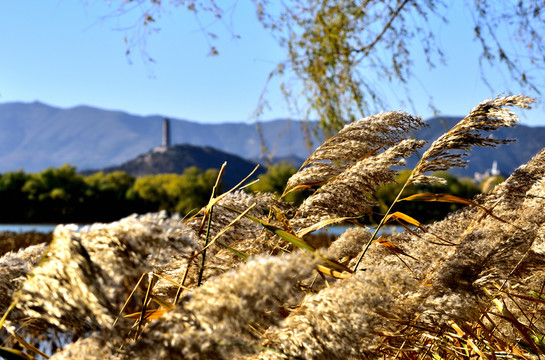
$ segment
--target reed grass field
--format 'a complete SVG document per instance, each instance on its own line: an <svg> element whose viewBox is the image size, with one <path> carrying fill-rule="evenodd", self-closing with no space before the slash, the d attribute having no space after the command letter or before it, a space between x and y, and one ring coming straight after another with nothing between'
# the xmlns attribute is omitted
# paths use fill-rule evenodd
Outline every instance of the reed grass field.
<svg viewBox="0 0 545 360"><path fill-rule="evenodd" d="M220 195L212 188L209 204L190 220L161 213L134 215L112 223L98 223L85 227L57 226L50 244L32 245L0 257L1 356L8 359L422 359L539 359L545 357L545 149L488 193L469 200L446 194L418 194L405 197L402 189L411 184L440 182L432 173L465 165L465 154L475 146L496 146L511 141L494 137L494 129L515 126L518 119L512 108L529 108L533 99L520 95L484 100L453 128L431 144L411 138L411 131L426 125L421 119L403 112L382 113L351 123L316 150L286 185L285 194L304 189L315 190L299 207L269 194L244 193L244 183ZM358 219L368 215L375 204L372 194L379 185L392 182L405 159L422 148L420 160L377 227L367 228ZM468 205L439 221L423 226L417 216L396 211L396 204L403 201L452 202ZM320 243L308 239L317 230L342 222L351 226L341 235ZM386 237L377 236L381 227L393 223L406 225L408 230Z"/></svg>

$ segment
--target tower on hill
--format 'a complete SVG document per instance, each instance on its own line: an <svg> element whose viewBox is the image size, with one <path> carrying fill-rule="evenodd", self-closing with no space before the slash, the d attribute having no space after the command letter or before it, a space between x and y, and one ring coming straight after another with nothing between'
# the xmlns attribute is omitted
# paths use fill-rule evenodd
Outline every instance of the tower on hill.
<svg viewBox="0 0 545 360"><path fill-rule="evenodd" d="M171 137L170 124L170 120L166 117L163 121L162 143L162 147L167 148L171 146Z"/></svg>

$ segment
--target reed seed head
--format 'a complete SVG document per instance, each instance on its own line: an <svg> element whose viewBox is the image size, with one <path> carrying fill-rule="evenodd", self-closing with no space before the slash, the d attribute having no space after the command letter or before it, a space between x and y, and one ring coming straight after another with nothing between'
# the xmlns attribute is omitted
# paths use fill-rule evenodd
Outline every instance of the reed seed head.
<svg viewBox="0 0 545 360"><path fill-rule="evenodd" d="M288 180L287 186L288 190L300 185L322 183L341 173L386 145L396 143L407 137L408 132L422 127L425 123L419 117L415 117L403 112L387 112L368 117L347 125L337 134L318 147L305 163L303 167Z"/></svg>
<svg viewBox="0 0 545 360"><path fill-rule="evenodd" d="M446 171L454 167L464 167L468 161L464 158L473 146L495 147L500 144L508 143L513 140L496 139L490 136L484 136L481 132L489 132L502 127L513 127L519 119L515 113L507 107L514 106L521 108L530 108L530 104L535 101L529 97L520 95L508 96L485 100L477 106L455 126L431 144L430 148L426 151L409 178L408 183L431 183L439 181L436 177L424 176L425 172ZM456 153L451 151L462 151Z"/></svg>

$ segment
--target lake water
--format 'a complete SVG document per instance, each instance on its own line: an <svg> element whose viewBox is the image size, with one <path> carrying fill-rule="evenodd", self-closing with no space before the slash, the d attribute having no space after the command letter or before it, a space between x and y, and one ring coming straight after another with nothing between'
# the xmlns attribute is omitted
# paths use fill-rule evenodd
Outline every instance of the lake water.
<svg viewBox="0 0 545 360"><path fill-rule="evenodd" d="M48 233L53 231L58 224L0 224L0 232L9 232L22 233L29 232Z"/></svg>
<svg viewBox="0 0 545 360"><path fill-rule="evenodd" d="M393 234L401 232L402 232L406 229L402 226L388 225L382 227L379 231L378 235L386 235ZM340 235L345 232L348 228L352 228L355 226L332 226L325 230L319 230L318 232L326 233L334 235ZM371 232L374 232L374 229L369 228L371 229L367 229Z"/></svg>
<svg viewBox="0 0 545 360"><path fill-rule="evenodd" d="M47 233L52 232L58 224L0 224L0 232L10 232L21 233L30 232ZM317 232L328 233L334 235L340 235L350 227L346 226L333 226L328 228L328 230L320 230ZM384 226L379 232L379 234L390 234L394 233L401 232L405 229L401 226ZM372 229L369 231L373 231Z"/></svg>

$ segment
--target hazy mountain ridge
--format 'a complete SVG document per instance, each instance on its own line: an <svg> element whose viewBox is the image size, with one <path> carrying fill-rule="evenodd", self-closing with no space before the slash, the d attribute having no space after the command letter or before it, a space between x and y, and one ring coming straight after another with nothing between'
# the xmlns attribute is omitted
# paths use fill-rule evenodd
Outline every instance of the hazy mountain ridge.
<svg viewBox="0 0 545 360"><path fill-rule="evenodd" d="M47 167L71 163L81 170L106 168L120 165L148 152L161 144L163 116L138 116L119 111L104 110L86 106L62 109L36 102L32 103L0 103L0 172L22 169L28 172L40 171ZM259 135L255 123L236 123L206 124L171 118L171 130L172 144L188 144L196 146L207 146L248 159L256 160L260 157L261 147ZM493 149L476 149L471 153L469 167L455 172L472 177L474 172L490 168L493 161L497 160L500 171L508 174L521 164L526 162L538 151L545 146L545 127L531 127L520 125L511 129L501 129L492 135L498 137L517 138L521 141ZM277 158L288 158L294 156L303 160L311 153L305 144L304 132L298 121L274 120L261 123L261 130L267 146ZM434 140L462 117L443 117L428 120L429 126L415 133L416 137L427 140Z"/></svg>
<svg viewBox="0 0 545 360"><path fill-rule="evenodd" d="M21 169L29 172L38 171L51 166L59 166L65 163L76 165L80 170L101 168L121 164L149 151L161 144L163 116L137 116L118 111L103 110L86 106L80 106L68 109L60 109L37 102L32 103L8 103L0 104L0 172ZM172 119L171 124L172 143L214 147L219 150L241 156L247 159L255 159L260 157L261 147L255 124L247 123L203 124L184 120ZM302 154L305 158L309 153L302 140L303 135L298 122L287 123L284 119L261 123L267 147L277 149L275 155L286 158L292 154ZM291 133L291 136L278 137L280 133Z"/></svg>

